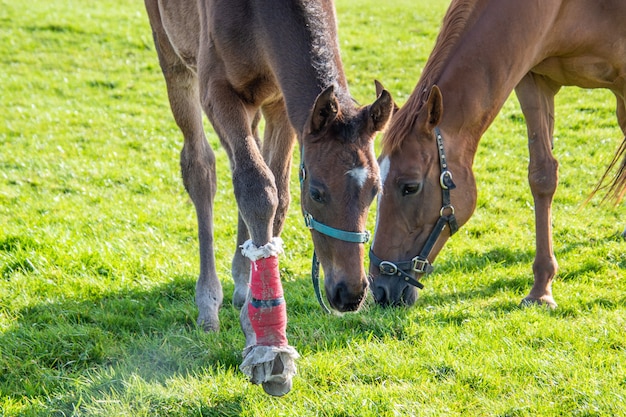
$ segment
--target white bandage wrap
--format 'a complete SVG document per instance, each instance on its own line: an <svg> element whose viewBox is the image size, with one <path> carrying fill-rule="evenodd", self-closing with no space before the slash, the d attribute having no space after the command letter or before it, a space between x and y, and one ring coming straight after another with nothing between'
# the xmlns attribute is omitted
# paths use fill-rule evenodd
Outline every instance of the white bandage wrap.
<svg viewBox="0 0 626 417"><path fill-rule="evenodd" d="M274 237L266 244L260 247L256 246L251 239L246 241L240 247L242 251L242 255L250 259L251 261L255 261L262 258L267 258L271 256L277 256L283 252L283 243L281 237Z"/></svg>
<svg viewBox="0 0 626 417"><path fill-rule="evenodd" d="M297 371L295 363L299 356L295 348L291 346L266 346L257 345L247 347L243 352L244 358L240 367L241 371L249 377L251 382L255 384L260 384L266 382L284 383L292 379ZM279 357L283 366L282 373L273 375L272 371L274 367L274 363Z"/></svg>

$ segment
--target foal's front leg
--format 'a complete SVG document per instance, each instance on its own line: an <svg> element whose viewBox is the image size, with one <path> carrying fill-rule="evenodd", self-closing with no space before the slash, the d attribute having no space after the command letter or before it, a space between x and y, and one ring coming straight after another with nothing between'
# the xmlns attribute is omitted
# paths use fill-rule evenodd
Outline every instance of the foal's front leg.
<svg viewBox="0 0 626 417"><path fill-rule="evenodd" d="M558 179L557 175L558 164L552 153L552 139L554 124L554 97L559 88L540 76L529 73L524 77L515 90L527 123L529 156L528 178L535 205L536 254L533 265L534 283L530 293L523 299L522 304L542 304L551 307L556 307L552 292L552 282L557 272L558 266L553 250L551 215L551 208L553 197L557 187Z"/></svg>
<svg viewBox="0 0 626 417"><path fill-rule="evenodd" d="M238 214L237 239L235 249L231 264L231 273L235 286L233 294L232 304L237 308L243 307L247 301L247 296L249 287L250 271L250 260L243 255L240 249L243 245L250 237L247 226L239 211ZM256 140L258 145L261 146L259 138L258 127L261 115L258 110L253 119L251 127L251 131ZM252 330L249 331L253 334Z"/></svg>
<svg viewBox="0 0 626 417"><path fill-rule="evenodd" d="M265 121L264 138L261 148L264 160L274 176L274 183L276 187L278 200L273 225L273 237L280 236L283 228L290 202L289 184L293 147L295 143L296 134L289 121L285 104L283 98L264 105L262 109ZM235 284L235 288L233 296L233 304L237 307L242 307L246 299L250 270L250 260L244 257L238 249L233 256L232 265L232 273ZM237 247L241 247L249 238L248 228L240 214L238 222ZM258 138L257 126L258 122L258 113L252 124L253 135Z"/></svg>
<svg viewBox="0 0 626 417"><path fill-rule="evenodd" d="M241 325L246 337L246 347L241 368L250 378L253 383L261 383L266 392L273 395L284 395L290 390L295 369L296 350L288 344L286 333L286 310L279 273L278 257L282 251L282 242L274 234L274 221L279 201L274 175L265 162L252 128L258 109L243 101L225 77L221 77L214 67L212 71L205 71L200 67L201 86L208 90L202 93L203 106L231 160L233 187L241 218L247 227L250 237L242 246L242 254L250 260L250 291L240 317Z"/></svg>
<svg viewBox="0 0 626 417"><path fill-rule="evenodd" d="M180 157L180 165L184 185L195 207L198 224L198 234L200 250L200 271L196 286L196 302L199 312L197 322L206 330L219 330L218 312L222 302L222 288L216 272L213 248L213 201L216 189L215 164L215 156L207 141L203 128L197 76L176 53L163 27L157 1L146 1L146 8L149 16L160 64L165 78L170 105L174 118L184 137L184 144Z"/></svg>

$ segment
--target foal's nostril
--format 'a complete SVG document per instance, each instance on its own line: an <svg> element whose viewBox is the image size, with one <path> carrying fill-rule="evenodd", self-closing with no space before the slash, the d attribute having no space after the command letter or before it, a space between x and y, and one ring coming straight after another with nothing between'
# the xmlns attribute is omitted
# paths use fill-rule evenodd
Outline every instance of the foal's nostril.
<svg viewBox="0 0 626 417"><path fill-rule="evenodd" d="M355 311L359 308L364 297L364 294L355 294L349 291L348 287L344 282L340 282L331 290L329 300L333 308L341 312Z"/></svg>

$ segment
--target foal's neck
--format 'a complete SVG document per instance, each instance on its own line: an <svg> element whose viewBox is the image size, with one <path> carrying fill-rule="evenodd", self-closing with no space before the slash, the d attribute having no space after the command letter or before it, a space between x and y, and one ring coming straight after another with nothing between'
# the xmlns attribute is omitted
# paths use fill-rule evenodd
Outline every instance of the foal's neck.
<svg viewBox="0 0 626 417"><path fill-rule="evenodd" d="M339 51L335 13L333 2L328 0L314 1L273 1L269 2L257 1L257 13L260 19L263 41L268 52L271 66L276 76L286 103L289 120L300 136L317 97L327 86L334 85L336 93L341 106L353 105L350 97Z"/></svg>

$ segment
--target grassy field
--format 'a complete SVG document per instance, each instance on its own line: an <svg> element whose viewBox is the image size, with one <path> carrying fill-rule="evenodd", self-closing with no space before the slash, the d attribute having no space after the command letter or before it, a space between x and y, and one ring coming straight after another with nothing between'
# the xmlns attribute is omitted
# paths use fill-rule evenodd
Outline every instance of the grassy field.
<svg viewBox="0 0 626 417"><path fill-rule="evenodd" d="M238 369L244 341L231 300L230 260L235 244L236 211L225 153L211 131L209 139L219 159L220 186L215 203L217 261L226 294L219 334L206 334L195 326L194 288L198 262L194 211L180 180L178 159L182 138L172 119L142 2L123 0L64 0L17 2L0 0L0 416L626 416L626 242L618 235L626 225L626 208L601 205L598 198L582 205L622 139L614 114L614 99L609 92L566 88L557 99L555 152L560 162L560 186L554 202L555 251L561 268L553 288L559 309L519 308L518 303L531 287L534 240L532 199L526 181L527 152L524 122L516 100L511 97L481 143L475 164L479 193L477 213L445 247L414 308L380 309L369 300L362 312L340 316L325 316L316 303L310 283L311 240L300 216L296 170L292 177L293 201L283 236L287 252L281 264L289 315L288 337L302 355L291 394L274 399L246 381ZM401 105L412 91L431 49L448 0L337 1L344 64L353 95L362 103L374 100L374 78L382 81Z"/></svg>

